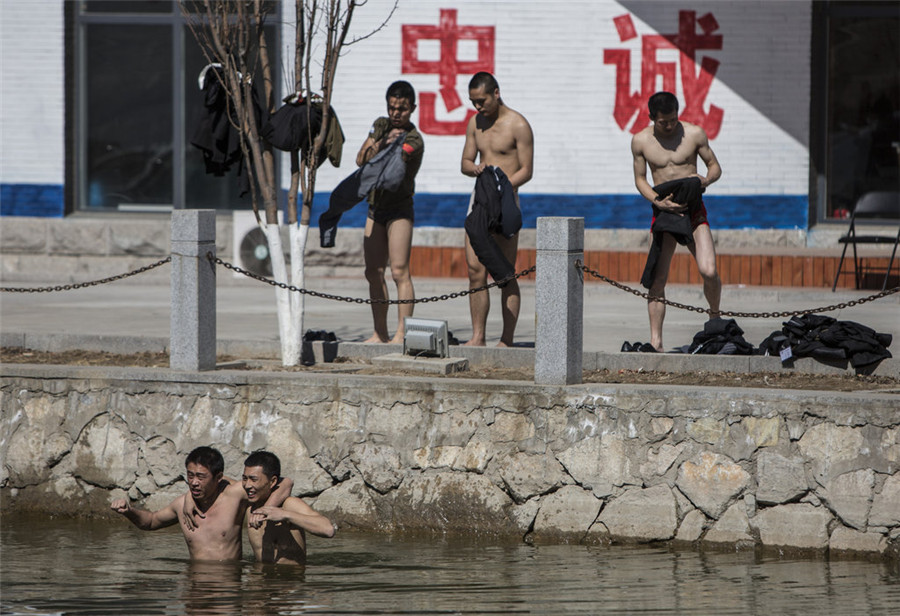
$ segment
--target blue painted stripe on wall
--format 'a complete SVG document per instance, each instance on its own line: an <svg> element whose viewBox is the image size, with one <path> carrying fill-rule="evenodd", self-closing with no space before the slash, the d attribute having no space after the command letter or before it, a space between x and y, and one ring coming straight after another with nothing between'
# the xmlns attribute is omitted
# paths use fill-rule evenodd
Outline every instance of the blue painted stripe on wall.
<svg viewBox="0 0 900 616"><path fill-rule="evenodd" d="M649 227L650 208L640 195L523 194L521 198L524 228L535 228L537 216L584 216L586 228L628 229ZM808 197L804 195L743 195L739 196L706 196L705 200L711 225L715 229L808 229ZM63 185L47 184L1 184L0 189L0 216L60 217L64 215ZM469 200L469 194L446 194L420 193L415 196L416 225L421 226L462 227ZM364 227L367 210L366 203L361 203L344 215L341 224L347 227ZM319 214L327 208L329 193L316 193L313 205L313 223L315 226Z"/></svg>
<svg viewBox="0 0 900 616"><path fill-rule="evenodd" d="M56 217L62 217L64 213L64 205L63 186L51 184L5 184L0 184L0 216Z"/></svg>
<svg viewBox="0 0 900 616"><path fill-rule="evenodd" d="M622 229L649 228L652 209L640 195L576 195L554 194L522 194L523 227L535 229L537 216L584 216L586 228ZM711 226L715 229L808 229L808 195L745 195L741 196L704 196ZM419 194L415 195L415 224L419 226L462 227L470 195L458 194ZM341 225L348 227L364 227L368 205L361 203L343 215ZM316 193L313 204L313 225L320 215L327 207L329 193Z"/></svg>

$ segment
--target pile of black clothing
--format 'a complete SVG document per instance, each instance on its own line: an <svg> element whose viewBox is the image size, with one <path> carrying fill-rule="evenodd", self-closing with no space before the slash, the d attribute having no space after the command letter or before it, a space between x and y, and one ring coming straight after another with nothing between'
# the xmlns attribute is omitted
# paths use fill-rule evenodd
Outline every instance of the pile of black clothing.
<svg viewBox="0 0 900 616"><path fill-rule="evenodd" d="M733 319L713 318L706 322L703 329L695 335L691 344L681 348L680 352L692 354L730 355L754 355L754 346L746 341L743 336L743 331Z"/></svg>
<svg viewBox="0 0 900 616"><path fill-rule="evenodd" d="M760 345L757 354L764 355L779 355L784 349L789 348L791 357L811 357L824 362L839 363L848 361L853 368L862 368L892 357L887 348L892 343L892 334L878 333L868 327L852 321L839 321L831 317L813 314L793 317L783 324L782 330L771 333Z"/></svg>

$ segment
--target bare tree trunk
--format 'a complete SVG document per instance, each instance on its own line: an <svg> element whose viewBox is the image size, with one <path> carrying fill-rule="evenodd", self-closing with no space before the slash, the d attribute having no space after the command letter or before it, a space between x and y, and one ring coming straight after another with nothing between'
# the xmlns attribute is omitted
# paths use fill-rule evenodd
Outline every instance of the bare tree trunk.
<svg viewBox="0 0 900 616"><path fill-rule="evenodd" d="M208 61L222 65L220 83L227 93L229 118L240 135L240 143L251 188L252 208L268 242L274 278L277 282L303 288L305 284L304 260L320 153L325 142L330 121L332 93L338 60L346 39L354 9L361 0L295 0L294 85L296 91L305 93L308 111L313 104L311 70L321 67L322 124L317 134L307 136L311 146L301 159L298 152L291 152L291 177L287 217L291 270L289 277L280 235L274 153L272 146L262 139L254 107L254 87L262 85L262 106L271 114L275 106L272 70L264 29L265 17L263 0L254 0L250 3L227 0L179 0L179 5L189 27ZM287 366L299 364L301 352L305 295L277 287L276 300L283 364ZM324 32L324 45L316 44L315 50L324 49L324 58L314 58L312 41ZM259 214L260 202L265 211L264 223ZM303 198L298 209L298 192ZM395 0L389 19L398 4Z"/></svg>

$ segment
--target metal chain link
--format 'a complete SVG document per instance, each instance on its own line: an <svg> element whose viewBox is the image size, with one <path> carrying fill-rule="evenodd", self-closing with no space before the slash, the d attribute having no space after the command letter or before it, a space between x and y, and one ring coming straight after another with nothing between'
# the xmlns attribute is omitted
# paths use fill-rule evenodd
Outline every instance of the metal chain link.
<svg viewBox="0 0 900 616"><path fill-rule="evenodd" d="M94 281L48 287L21 288L11 287L0 287L0 292L31 293L37 293L72 290L110 283L143 273L170 262L171 256L154 263L126 273Z"/></svg>
<svg viewBox="0 0 900 616"><path fill-rule="evenodd" d="M208 252L207 257L211 262L263 283L318 298L360 304L386 304L391 305L427 303L459 298L504 285L512 280L531 274L537 269L535 265L506 278L472 289L435 296L406 300L375 299L343 296L314 291L275 281L236 266L221 259ZM828 312L864 304L900 292L900 286L867 297L822 307L804 310L767 312L754 312L718 311L721 316L748 318L783 318L813 313ZM110 283L150 271L171 261L171 256L154 263L126 273L94 281L48 287L0 287L0 292L29 293L51 292L73 290ZM575 263L576 268L619 289L650 301L655 301L677 308L693 312L711 314L711 310L656 297L613 280L586 266L578 259Z"/></svg>
<svg viewBox="0 0 900 616"><path fill-rule="evenodd" d="M385 304L392 305L425 303L448 300L463 297L495 287L502 286L511 281L534 272L537 266L534 266L495 282L487 284L477 288L435 296L421 298L397 300L365 298L342 296L314 291L275 281L264 276L253 273L216 257L211 252L206 255L210 261L240 274L272 286L318 298L360 304Z"/></svg>
<svg viewBox="0 0 900 616"><path fill-rule="evenodd" d="M772 312L741 312L720 310L719 315L724 316L747 318L783 318L813 313L828 312L863 304L900 292L900 286L864 298L827 306L804 310ZM647 293L630 287L609 278L592 269L587 268L579 259L575 263L576 268L615 287L650 301L659 302L677 308L689 311L709 314L713 312L708 308L704 308L683 304L662 298L651 296Z"/></svg>

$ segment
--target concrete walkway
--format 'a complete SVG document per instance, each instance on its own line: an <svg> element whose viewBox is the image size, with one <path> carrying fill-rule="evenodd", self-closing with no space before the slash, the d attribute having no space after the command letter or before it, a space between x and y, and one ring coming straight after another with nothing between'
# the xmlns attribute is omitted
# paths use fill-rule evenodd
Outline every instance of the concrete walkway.
<svg viewBox="0 0 900 616"><path fill-rule="evenodd" d="M0 342L4 346L31 346L35 348L103 348L111 351L158 350L168 347L170 299L170 288L156 280L145 283L140 275L123 281L76 290L40 293L0 293ZM217 331L220 344L231 343L231 348L259 357L278 357L278 331L273 287L245 278L217 287ZM645 300L599 281L585 283L584 352L619 353L623 342L648 341L649 330ZM724 287L722 297L722 310L757 312L807 310L871 296L875 291L838 291L764 287ZM342 343L362 342L373 332L369 305L307 297L304 329L333 331ZM857 322L900 339L900 292L865 304L823 313L838 319ZM447 320L451 332L462 342L472 335L467 297L416 305L415 317ZM706 315L669 307L665 324L666 349L688 345L703 326ZM307 280L307 289L349 297L367 298L367 286L361 274L358 278L312 278ZM515 346L533 347L535 332L533 281L522 282L522 302ZM456 278L428 279L414 279L417 298L436 296L466 290L468 281ZM747 341L757 347L771 332L780 329L784 318L737 318ZM670 300L706 308L700 287L671 285L667 292ZM488 322L488 347L497 344L501 328L498 289L491 289L492 308ZM366 356L390 351L381 345L364 345L373 348ZM47 287L51 284L3 283L7 286ZM396 309L390 307L389 329L396 327ZM233 274L220 268L219 277ZM899 341L891 347L898 356Z"/></svg>

